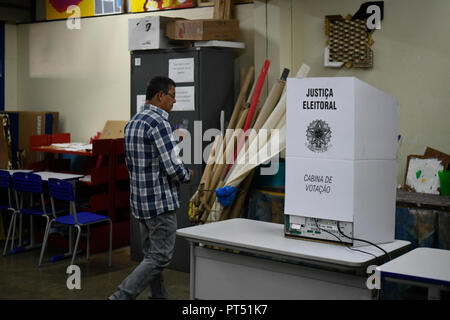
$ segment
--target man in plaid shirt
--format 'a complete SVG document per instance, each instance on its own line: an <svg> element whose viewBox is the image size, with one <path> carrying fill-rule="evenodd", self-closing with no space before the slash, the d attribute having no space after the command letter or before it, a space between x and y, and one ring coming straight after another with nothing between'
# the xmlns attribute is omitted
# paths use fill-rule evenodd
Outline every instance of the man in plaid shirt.
<svg viewBox="0 0 450 320"><path fill-rule="evenodd" d="M172 109L175 99L175 83L171 79L164 77L155 77L149 83L146 94L146 103L143 110L132 117L125 129L124 137L125 141L126 162L130 176L130 203L132 215L140 222L140 228L144 253L144 258L140 264L119 286L117 291L108 298L112 300L134 299L148 286L150 286L149 299L167 299L167 293L164 286L162 274L163 269L170 264L173 254L175 243L177 224L175 211L180 205L179 183L189 183L193 174L193 170L187 170L180 158L176 140L173 135L173 128L168 120L168 114Z"/></svg>

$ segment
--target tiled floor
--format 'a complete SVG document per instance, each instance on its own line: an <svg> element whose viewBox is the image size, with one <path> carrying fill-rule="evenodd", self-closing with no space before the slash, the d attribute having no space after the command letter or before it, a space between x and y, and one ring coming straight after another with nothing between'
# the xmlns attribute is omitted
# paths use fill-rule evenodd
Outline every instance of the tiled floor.
<svg viewBox="0 0 450 320"><path fill-rule="evenodd" d="M61 253L60 250L53 253L50 247L43 264L39 269L37 265L40 251L38 249L13 255L0 256L0 299L48 299L71 300L79 299L86 300L104 300L113 293L121 282L139 263L130 260L129 247L120 248L113 251L112 262L112 267L108 268L107 264L108 258L108 252L91 255L89 262L84 255L77 257L75 264L79 266L81 271L81 289L68 290L66 283L69 275L65 272L70 263L69 259L63 260L53 263L48 262L48 258L53 254ZM182 300L189 299L189 273L167 269L163 272L170 300ZM140 295L138 299L147 299L148 289ZM0 241L0 247L3 252L4 241Z"/></svg>

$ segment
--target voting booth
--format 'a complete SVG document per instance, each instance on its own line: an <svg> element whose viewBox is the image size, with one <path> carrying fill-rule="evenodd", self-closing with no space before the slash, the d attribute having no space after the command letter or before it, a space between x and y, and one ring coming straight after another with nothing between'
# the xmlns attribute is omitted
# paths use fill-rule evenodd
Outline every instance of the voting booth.
<svg viewBox="0 0 450 320"><path fill-rule="evenodd" d="M348 243L356 246L366 244L351 238L363 239L375 243L384 243L394 241L395 221L396 172L397 168L398 103L394 98L385 93L354 77L336 77L334 78L289 78L287 82L286 145L286 160L285 235Z"/></svg>

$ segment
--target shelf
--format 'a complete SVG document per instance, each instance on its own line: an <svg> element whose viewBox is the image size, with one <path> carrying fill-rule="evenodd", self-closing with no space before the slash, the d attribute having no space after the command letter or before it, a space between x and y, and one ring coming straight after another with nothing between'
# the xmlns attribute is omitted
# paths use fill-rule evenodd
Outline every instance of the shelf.
<svg viewBox="0 0 450 320"><path fill-rule="evenodd" d="M444 211L450 211L450 196L446 196L431 194L420 193L407 191L401 189L397 189L396 199L397 205L409 207L413 207L425 209L432 209Z"/></svg>
<svg viewBox="0 0 450 320"><path fill-rule="evenodd" d="M35 147L30 147L30 150L48 153L59 154L67 154L83 156L93 156L92 151L80 151L66 150L61 148L57 148L49 146L39 146L41 147L33 146Z"/></svg>
<svg viewBox="0 0 450 320"><path fill-rule="evenodd" d="M42 163L48 165L53 161L58 161L52 158L54 154L67 154L91 157L93 166L79 182L88 187L88 204L83 210L100 214L106 215L112 220L114 231L114 241L121 246L128 245L130 240L129 219L129 176L125 161L124 139L104 139L94 140L92 144L92 150L88 151L74 151L49 146L53 143L70 143L70 134L60 134L58 135L42 135L30 137L30 142L31 150L43 152L47 154L47 160ZM108 232L107 228L95 227L96 231L101 233ZM105 246L101 243L96 245L99 250ZM103 235L100 235L98 239L103 242Z"/></svg>

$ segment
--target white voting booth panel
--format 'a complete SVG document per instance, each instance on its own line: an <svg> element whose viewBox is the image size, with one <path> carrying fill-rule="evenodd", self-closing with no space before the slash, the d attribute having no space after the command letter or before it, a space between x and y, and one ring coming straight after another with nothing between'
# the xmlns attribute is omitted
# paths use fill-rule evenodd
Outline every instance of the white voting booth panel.
<svg viewBox="0 0 450 320"><path fill-rule="evenodd" d="M353 236L348 231L343 234L377 243L385 243L394 241L396 182L397 178L396 173L397 165L396 160L363 160L355 161L286 157L286 184L285 213L290 215L353 223ZM326 240L338 240L332 236ZM345 230L343 222L340 230Z"/></svg>
<svg viewBox="0 0 450 320"><path fill-rule="evenodd" d="M337 228L339 222L341 231L349 237L362 239L376 243L394 242L395 210L396 164L398 124L398 103L394 98L354 77L338 77L336 78L307 78L301 79L289 78L287 84L286 145L286 181L285 214L290 218L286 220L285 235L346 242L358 246L364 242L353 241L341 235Z"/></svg>
<svg viewBox="0 0 450 320"><path fill-rule="evenodd" d="M398 123L398 103L394 98L354 77L339 77L335 78L287 78L287 104L286 117L287 125L286 156L337 159L396 159ZM321 130L325 135L321 137L313 137Z"/></svg>

